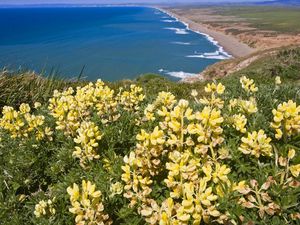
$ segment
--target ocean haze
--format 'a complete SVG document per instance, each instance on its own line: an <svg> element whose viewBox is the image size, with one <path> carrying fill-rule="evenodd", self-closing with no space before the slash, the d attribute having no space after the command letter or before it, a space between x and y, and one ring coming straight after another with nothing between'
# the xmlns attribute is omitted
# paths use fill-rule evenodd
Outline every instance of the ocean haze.
<svg viewBox="0 0 300 225"><path fill-rule="evenodd" d="M211 1L205 0L0 0L0 4L5 5L16 5L37 4L127 4L132 3L139 4L137 3L146 4L157 4L161 3L165 4L192 3L213 3L232 2L239 3L256 2L260 2L260 0L249 0L245 1L237 0L209 0ZM264 1L267 2L271 2L274 0L269 0L271 1Z"/></svg>

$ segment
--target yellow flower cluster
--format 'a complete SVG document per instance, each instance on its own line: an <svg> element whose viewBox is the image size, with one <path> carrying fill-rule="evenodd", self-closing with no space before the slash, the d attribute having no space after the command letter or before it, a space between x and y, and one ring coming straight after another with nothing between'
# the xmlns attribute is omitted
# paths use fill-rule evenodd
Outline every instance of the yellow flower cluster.
<svg viewBox="0 0 300 225"><path fill-rule="evenodd" d="M257 131L259 132L255 131L251 133L248 133L247 137L242 137L242 143L239 148L239 150L243 152L245 154L249 154L253 155L258 158L261 156L259 155L268 156L272 156L272 146L270 145L271 139L272 138L267 137L263 130L262 130Z"/></svg>
<svg viewBox="0 0 300 225"><path fill-rule="evenodd" d="M77 135L75 139L74 137L74 142L80 145L75 147L75 151L73 152L73 156L80 159L80 164L83 168L87 162L87 161L91 161L94 159L99 159L100 156L98 155L96 150L98 146L98 142L101 138L102 137L98 128L93 122L89 122L83 121L80 126L77 130Z"/></svg>
<svg viewBox="0 0 300 225"><path fill-rule="evenodd" d="M224 93L225 89L225 86L220 83L216 84L214 83L210 83L212 84L207 84L205 88L205 92L208 93L216 93L220 95Z"/></svg>
<svg viewBox="0 0 300 225"><path fill-rule="evenodd" d="M131 152L128 158L126 155L124 158L125 165L121 167L123 171L122 177L121 179L125 182L124 191L125 191L124 196L125 197L129 199L130 199L130 205L132 206L136 205L138 201L147 202L147 198L149 194L150 194L152 190L148 186L152 184L152 180L150 180L150 176L146 171L146 166L144 169L142 163L142 159L136 158L135 152ZM142 173L144 172L145 174Z"/></svg>
<svg viewBox="0 0 300 225"><path fill-rule="evenodd" d="M237 111L248 114L248 115L256 113L258 111L257 106L256 100L252 97L250 97L249 100L237 99L231 99L228 106L231 111L234 109L237 109Z"/></svg>
<svg viewBox="0 0 300 225"><path fill-rule="evenodd" d="M242 86L242 87L247 93L251 93L251 92L253 93L258 91L258 88L256 87L253 79L250 79L245 76L244 76L240 78L240 82Z"/></svg>
<svg viewBox="0 0 300 225"><path fill-rule="evenodd" d="M109 113L112 111L108 110L112 108L114 109L116 105L113 99L113 91L108 88L100 79L95 84L91 83L83 87L77 87L76 94L73 88L69 88L62 92L55 90L53 97L49 101L49 106L50 114L57 120L56 122L57 126L56 129L61 130L67 135L74 136L77 130L80 126L81 120L87 120L89 117L93 108L97 108L99 116L104 117L104 112Z"/></svg>
<svg viewBox="0 0 300 225"><path fill-rule="evenodd" d="M145 96L143 93L143 89L133 84L131 85L130 86L130 90L128 91L124 91L119 93L117 97L124 110L133 112L137 112L138 111L140 107L140 103L144 100Z"/></svg>
<svg viewBox="0 0 300 225"><path fill-rule="evenodd" d="M145 119L147 121L153 121L155 120L155 116L154 112L157 110L166 111L166 110L170 110L174 105L177 102L174 95L169 92L164 92L164 91L159 93L156 99L152 104L148 104L144 111Z"/></svg>
<svg viewBox="0 0 300 225"><path fill-rule="evenodd" d="M49 100L50 103L48 107L49 111L50 109L50 114L57 120L56 123L57 124L56 129L58 130L62 130L64 131L66 135L70 135L74 134L79 127L80 125L81 111L76 100L73 95L74 91L73 88L68 88L68 89L62 92L55 90L53 96L54 97Z"/></svg>
<svg viewBox="0 0 300 225"><path fill-rule="evenodd" d="M44 125L45 121L44 116L40 115L34 115L30 113L31 109L28 104L22 103L20 106L18 111L11 107L7 106L3 106L2 117L0 120L0 128L4 129L4 130L8 131L12 138L27 138L33 135L37 140L41 140L45 138L52 140L52 132L50 128Z"/></svg>
<svg viewBox="0 0 300 225"><path fill-rule="evenodd" d="M225 90L225 86L220 83L216 84L217 83L210 83L212 84L207 84L205 87L205 92L212 95L209 96L211 97L203 97L199 99L199 100L195 98L196 102L212 107L223 108L224 102L221 98L218 97L218 95L222 95L223 94ZM198 94L197 92L193 91L192 92L192 96L196 97Z"/></svg>
<svg viewBox="0 0 300 225"><path fill-rule="evenodd" d="M138 211L145 219L148 224L199 224L203 221L208 224L215 221L222 223L229 217L225 214L217 210L219 196L221 196L224 186L231 185L228 176L231 169L221 162L221 158L218 154L220 149L219 147L225 139L222 136L223 130L221 126L224 120L219 109L220 104L210 103L202 109L202 111L194 112L189 106L188 101L184 100L176 101L175 97L170 93L162 92L152 104L146 108L145 115L147 119L153 121L158 120L159 124L150 132L143 130L137 136L137 144L135 150L128 155L124 157L124 162L122 180L125 184L124 189L124 196L130 200L130 206L134 206L139 203ZM165 186L170 191L170 195L160 204L150 196L159 177L166 175L164 182ZM225 88L220 84L211 84L207 86L207 92L221 95Z"/></svg>
<svg viewBox="0 0 300 225"><path fill-rule="evenodd" d="M91 93L88 99L90 99L89 104L91 107L95 106L96 108L97 114L101 119L102 123L104 124L115 121L121 116L118 112L118 103L115 98L114 90L111 89L107 86L100 80L98 80L95 84L95 86L90 85L78 90L82 91L82 93L83 97L85 93Z"/></svg>
<svg viewBox="0 0 300 225"><path fill-rule="evenodd" d="M233 126L236 130L241 132L242 133L246 133L246 127L245 127L247 123L247 117L246 119L245 115L239 114L235 114L232 116L232 120Z"/></svg>
<svg viewBox="0 0 300 225"><path fill-rule="evenodd" d="M73 156L80 159L80 165L84 168L88 160L89 161L100 158L96 150L98 146L98 142L102 136L97 125L90 121L93 114L96 111L101 120L102 124L105 124L116 121L120 116L119 110L125 110L135 112L139 109L141 103L145 97L142 93L143 89L135 85L131 85L129 91L126 90L115 95L113 91L100 80L95 83L90 83L85 86L76 88L76 92L72 87L62 92L55 90L53 97L49 101L50 103L48 107L52 116L56 119L56 129L64 131L64 134L73 138L75 143L80 145L75 147L75 151L73 152Z"/></svg>
<svg viewBox="0 0 300 225"><path fill-rule="evenodd" d="M35 205L34 215L38 218L40 217L47 216L55 215L56 211L53 205L54 198L53 200L51 200L50 199L46 201L44 200L39 201L39 203Z"/></svg>
<svg viewBox="0 0 300 225"><path fill-rule="evenodd" d="M70 88L62 92L54 91L53 98L50 99L49 109L52 116L56 118L56 122L57 126L56 129L64 131L66 135L74 137L78 128L80 127L80 123L85 120L88 120L95 108L103 124L110 122L116 121L120 116L117 109L121 108L128 111L135 111L139 109L139 106L145 97L142 93L143 89L134 85L130 85L130 91L125 91L121 92L116 96L113 91L100 80L95 83L90 83L83 87L77 87L76 94L73 88Z"/></svg>
<svg viewBox="0 0 300 225"><path fill-rule="evenodd" d="M121 195L123 192L123 187L122 183L118 182L114 183L110 186L110 193L109 197L111 198L115 196L116 195Z"/></svg>
<svg viewBox="0 0 300 225"><path fill-rule="evenodd" d="M89 181L82 180L82 187L80 191L78 185L74 183L72 188L68 186L67 191L70 196L70 201L72 206L69 210L71 213L76 215L75 221L77 225L94 224L103 224L107 225L112 223L109 217L104 211L104 207L101 199L102 195L101 191L96 191L96 186Z"/></svg>
<svg viewBox="0 0 300 225"><path fill-rule="evenodd" d="M291 100L288 101L278 105L277 109L273 109L272 114L273 112L273 123L272 121L271 126L274 130L275 129L276 133L275 135L276 139L281 139L284 134L286 138L300 133L300 106L297 106L296 103Z"/></svg>

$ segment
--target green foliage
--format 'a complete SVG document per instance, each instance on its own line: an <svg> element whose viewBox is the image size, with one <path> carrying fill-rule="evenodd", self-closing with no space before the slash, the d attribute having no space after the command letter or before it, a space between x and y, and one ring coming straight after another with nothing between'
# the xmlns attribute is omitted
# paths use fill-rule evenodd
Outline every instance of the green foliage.
<svg viewBox="0 0 300 225"><path fill-rule="evenodd" d="M260 30L270 30L279 32L292 33L300 33L300 27L298 22L300 19L300 11L299 7L292 8L290 7L254 6L255 7L241 6L243 7L236 6L238 7L233 7L217 8L217 12L222 15L235 16L240 18L244 21L250 24L251 26Z"/></svg>
<svg viewBox="0 0 300 225"><path fill-rule="evenodd" d="M65 190L74 183L79 184L83 178L96 184L97 190L101 190L105 209L115 224L145 224L144 220L137 212L137 208L128 208L128 200L119 195L111 196L111 185L121 180L123 157L135 148L136 142L136 136L140 131L141 127L136 125L138 115L120 109L121 116L117 121L104 125L95 113L92 117L92 121L104 132L97 151L100 155L100 159L90 162L87 169L83 170L78 161L71 156L75 146L73 139L67 137L60 131L55 131L53 135L53 141L37 141L33 136L26 139L13 139L1 129L0 156L0 223L5 225L16 224L74 224L74 215L69 212L70 205L69 196ZM274 132L269 125L273 118L272 111L279 104L290 99L300 105L299 82L299 50L281 52L276 59L280 62L271 67L271 63L262 67L266 62L261 62L245 70L220 80L226 87L224 98L226 107L233 98L247 98L246 94L241 92L238 76L246 75L255 80L259 90L255 95L259 111L249 117L249 131L263 129L267 135L274 139ZM82 86L87 82L79 82L75 83L53 79L46 79L27 73L15 75L3 73L0 77L0 109L5 105L16 107L22 102L28 102L31 106L36 101L40 101L44 106L48 105L48 100L55 89L63 90L70 86ZM220 200L219 210L229 211L231 218L242 224L241 217L245 222L251 221L255 224L299 224L299 220L291 220L290 214L299 212L300 188L289 188L283 189L282 184L272 185L270 192L272 198L282 208L282 213L274 216L267 216L263 221L258 215L254 209L246 210L233 201L238 193L226 195ZM264 157L258 160L252 157L245 157L238 148L241 142L242 135L230 126L225 126L224 131L225 140L224 147L229 150L231 157L227 162L232 171L230 178L234 180L247 180L256 179L261 186L269 176L277 176L276 166ZM200 95L204 95L204 82L190 84L173 82L157 75L147 75L138 78L134 81L121 81L107 84L116 91L121 87L125 88L134 83L143 87L146 97L140 109L141 115L147 104L152 102L160 91L167 91L172 93L179 99L190 99L190 105L194 110L199 109L199 105L194 102L190 94L192 89L197 90ZM57 214L51 217L36 218L33 213L35 205L41 200L53 199ZM275 148L283 155L287 156L288 148L294 148L298 155L292 160L293 164L300 163L300 135L294 137L287 143L283 141L276 142ZM40 109L39 113L45 116L45 121L54 130L56 125L53 117L49 115L48 111L45 107ZM166 191L159 184L153 188L152 195L161 202L162 196L166 195ZM283 83L279 88L275 88L274 77L282 74ZM157 124L150 122L142 128L152 128ZM285 60L289 56L293 60Z"/></svg>
<svg viewBox="0 0 300 225"><path fill-rule="evenodd" d="M47 77L43 77L29 71L14 71L12 72L4 70L0 73L0 109L5 105L19 105L23 102L26 102L31 105L35 102L46 102L52 96L54 89L62 89L71 86L75 87L86 82L76 82L66 81L59 78L53 76Z"/></svg>

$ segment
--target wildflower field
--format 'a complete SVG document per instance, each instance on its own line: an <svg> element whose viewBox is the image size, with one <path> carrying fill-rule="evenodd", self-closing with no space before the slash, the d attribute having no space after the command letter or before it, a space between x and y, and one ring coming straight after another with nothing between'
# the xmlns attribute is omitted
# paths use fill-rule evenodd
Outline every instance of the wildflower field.
<svg viewBox="0 0 300 225"><path fill-rule="evenodd" d="M54 90L48 98L30 97L27 102L11 101L12 105L1 105L0 130L0 224L76 224L80 225L113 224L158 224L162 225L199 224L300 224L300 99L299 82L279 76L258 77L250 74L197 84L178 84L156 77L110 84L101 81L86 83L69 83Z"/></svg>

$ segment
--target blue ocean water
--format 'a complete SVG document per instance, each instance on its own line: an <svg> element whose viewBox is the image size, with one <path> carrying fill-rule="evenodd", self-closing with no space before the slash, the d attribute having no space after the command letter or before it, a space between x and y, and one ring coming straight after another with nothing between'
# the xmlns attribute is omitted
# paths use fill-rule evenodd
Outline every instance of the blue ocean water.
<svg viewBox="0 0 300 225"><path fill-rule="evenodd" d="M168 76L180 77L189 76L199 72L209 65L227 57L220 47L210 41L208 37L191 31L182 23L157 9L144 7L47 7L43 8L0 8L0 67L7 67L13 69L20 68L29 69L39 72L49 73L54 70L63 76L69 78L77 77L84 67L83 74L89 80L101 79L110 81L135 77L144 73L158 73Z"/></svg>

